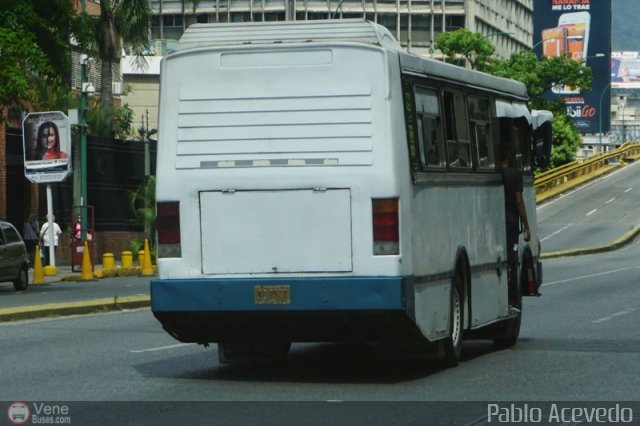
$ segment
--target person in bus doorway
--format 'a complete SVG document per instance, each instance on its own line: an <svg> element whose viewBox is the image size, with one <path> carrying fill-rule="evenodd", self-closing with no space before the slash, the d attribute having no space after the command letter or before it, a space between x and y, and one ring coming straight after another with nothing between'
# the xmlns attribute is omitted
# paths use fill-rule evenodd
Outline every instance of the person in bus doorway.
<svg viewBox="0 0 640 426"><path fill-rule="evenodd" d="M501 149L502 155L501 170L503 181L505 197L505 211L507 243L508 276L509 282L509 299L510 305L517 304L516 294L514 290L517 284L518 258L518 243L520 231L520 226L522 223L524 233L523 238L526 243L530 240L530 232L523 195L523 180L522 171L515 166L515 148L513 143L503 143Z"/></svg>
<svg viewBox="0 0 640 426"><path fill-rule="evenodd" d="M55 221L55 217L52 218L53 224L53 242L50 242L49 221L45 221L42 226L40 232L40 238L43 242L43 248L45 261L45 265L50 265L51 260L50 257L49 246L53 243L55 254L58 244L59 240L59 236L62 232L60 227Z"/></svg>

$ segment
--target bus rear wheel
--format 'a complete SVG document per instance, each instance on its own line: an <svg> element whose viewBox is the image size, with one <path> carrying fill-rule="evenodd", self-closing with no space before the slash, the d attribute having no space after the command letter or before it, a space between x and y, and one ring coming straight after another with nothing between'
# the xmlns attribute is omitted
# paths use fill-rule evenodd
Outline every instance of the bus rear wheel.
<svg viewBox="0 0 640 426"><path fill-rule="evenodd" d="M444 357L444 362L447 367L453 367L457 365L461 357L463 337L463 301L461 287L462 277L460 271L457 271L455 275L452 292L451 305L451 335L443 341Z"/></svg>
<svg viewBox="0 0 640 426"><path fill-rule="evenodd" d="M494 345L500 348L507 348L515 345L519 336L521 326L523 302L522 301L522 290L519 284L524 281L522 277L520 282L511 283L513 295L510 299L510 306L515 310L515 316L505 321L504 320L503 328L499 335L493 339ZM515 273L514 276L518 276Z"/></svg>

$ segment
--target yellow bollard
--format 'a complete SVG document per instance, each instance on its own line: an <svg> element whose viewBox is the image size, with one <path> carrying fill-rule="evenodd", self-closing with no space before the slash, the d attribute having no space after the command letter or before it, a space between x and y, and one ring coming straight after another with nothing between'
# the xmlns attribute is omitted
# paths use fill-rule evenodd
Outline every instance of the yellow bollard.
<svg viewBox="0 0 640 426"><path fill-rule="evenodd" d="M143 267L144 261L144 249L138 251L138 265L141 269Z"/></svg>
<svg viewBox="0 0 640 426"><path fill-rule="evenodd" d="M130 251L123 251L121 255L121 260L122 268L131 268L133 267L133 263L132 252Z"/></svg>
<svg viewBox="0 0 640 426"><path fill-rule="evenodd" d="M146 276L155 274L154 273L153 268L151 264L151 255L149 247L149 244L147 239L145 239L144 248L144 254L143 263L141 271L141 275Z"/></svg>
<svg viewBox="0 0 640 426"><path fill-rule="evenodd" d="M57 267L53 265L46 265L48 266L44 266L43 271L45 276L56 276L57 274Z"/></svg>
<svg viewBox="0 0 640 426"><path fill-rule="evenodd" d="M112 253L103 253L103 269L106 270L110 270L114 269L115 263L114 258L114 254Z"/></svg>
<svg viewBox="0 0 640 426"><path fill-rule="evenodd" d="M34 271L33 284L43 284L45 283L44 279L44 275L42 261L40 255L40 247L38 243L35 248L34 263Z"/></svg>
<svg viewBox="0 0 640 426"><path fill-rule="evenodd" d="M84 244L83 256L82 267L81 271L80 280L93 280L93 272L91 263L90 259L90 255L88 246L88 242L85 241Z"/></svg>

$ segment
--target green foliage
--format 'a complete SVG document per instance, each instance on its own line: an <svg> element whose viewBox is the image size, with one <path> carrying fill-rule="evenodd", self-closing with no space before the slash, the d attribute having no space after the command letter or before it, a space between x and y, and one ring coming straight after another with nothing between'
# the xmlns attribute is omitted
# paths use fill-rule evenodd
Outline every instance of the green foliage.
<svg viewBox="0 0 640 426"><path fill-rule="evenodd" d="M101 14L91 21L95 43L95 47L101 62L102 81L100 90L101 96L100 100L102 109L109 109L113 103L113 94L111 85L113 64L120 59L123 48L135 55L141 55L142 51L148 48L148 36L150 32L150 25L152 12L149 0L130 0L126 1L116 0L101 0L100 5Z"/></svg>
<svg viewBox="0 0 640 426"><path fill-rule="evenodd" d="M146 180L142 182L138 188L134 191L129 192L129 202L130 208L134 216L136 223L145 227L146 238L149 239L151 245L153 245L154 238L152 238L155 233L156 212L155 205L155 194L156 176L148 176Z"/></svg>
<svg viewBox="0 0 640 426"><path fill-rule="evenodd" d="M551 169L575 160L575 154L581 140L581 136L576 130L571 121L564 112L554 112L554 120L552 125L553 141L550 165Z"/></svg>
<svg viewBox="0 0 640 426"><path fill-rule="evenodd" d="M580 134L566 114L566 107L559 99L549 102L543 98L544 93L551 89L555 84L562 84L580 87L587 91L591 88L592 78L591 68L585 66L581 63L573 60L566 56L538 59L534 52L526 51L512 54L508 60L494 59L486 70L491 74L520 81L526 85L530 99L529 103L531 109L544 109L554 111L552 155L549 168L556 167L574 160L576 152L581 140Z"/></svg>
<svg viewBox="0 0 640 426"><path fill-rule="evenodd" d="M572 60L567 56L538 59L535 53L528 51L513 53L508 60L493 58L485 71L496 76L514 79L522 82L526 85L532 109L547 109L556 110L563 107L557 104L550 104L543 99L543 94L557 84L562 84L581 87L585 90L589 90L592 82L592 75L591 68L583 65L579 62Z"/></svg>
<svg viewBox="0 0 640 426"><path fill-rule="evenodd" d="M89 107L87 115L88 125L88 133L93 136L108 138L114 138L124 140L128 139L132 128L134 113L127 103L118 108L102 108L96 100Z"/></svg>
<svg viewBox="0 0 640 426"><path fill-rule="evenodd" d="M552 157L550 167L555 167L574 160L576 151L581 139L580 134L566 115L566 107L560 100L548 101L542 96L557 84L579 87L583 90L590 90L592 82L592 70L580 62L574 61L567 56L538 58L536 54L530 51L515 52L506 61L492 56L495 50L486 36L463 29L439 34L435 46L445 55L446 61L455 63L455 58L462 57L468 59L472 67L500 77L508 78L520 81L526 85L531 109L546 109L554 112Z"/></svg>
<svg viewBox="0 0 640 426"><path fill-rule="evenodd" d="M473 69L484 70L496 49L488 39L488 36L482 36L481 34L469 31L468 29L463 28L453 31L440 33L437 38L434 47L442 52L445 57L445 61L449 63L457 63L457 58L462 57L469 61Z"/></svg>
<svg viewBox="0 0 640 426"><path fill-rule="evenodd" d="M69 40L77 23L71 4L68 0L57 0L43 1L0 1L0 67L0 109L58 109L55 102L60 100L59 92L67 85L65 81L70 67Z"/></svg>

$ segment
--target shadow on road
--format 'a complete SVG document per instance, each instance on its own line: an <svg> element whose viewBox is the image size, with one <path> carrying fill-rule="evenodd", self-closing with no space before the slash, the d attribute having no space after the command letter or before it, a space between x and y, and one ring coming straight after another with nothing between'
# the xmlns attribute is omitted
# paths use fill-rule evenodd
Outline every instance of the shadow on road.
<svg viewBox="0 0 640 426"><path fill-rule="evenodd" d="M219 365L217 358L217 349L215 345L201 352L139 364L134 367L142 374L151 377L182 379L314 383L393 384L425 378L447 370L436 356L416 358L391 355L381 347L374 345L322 344L294 344L286 360L278 363L249 363L229 365ZM495 351L492 342L471 341L465 344L461 362L458 368L463 368L465 363Z"/></svg>

